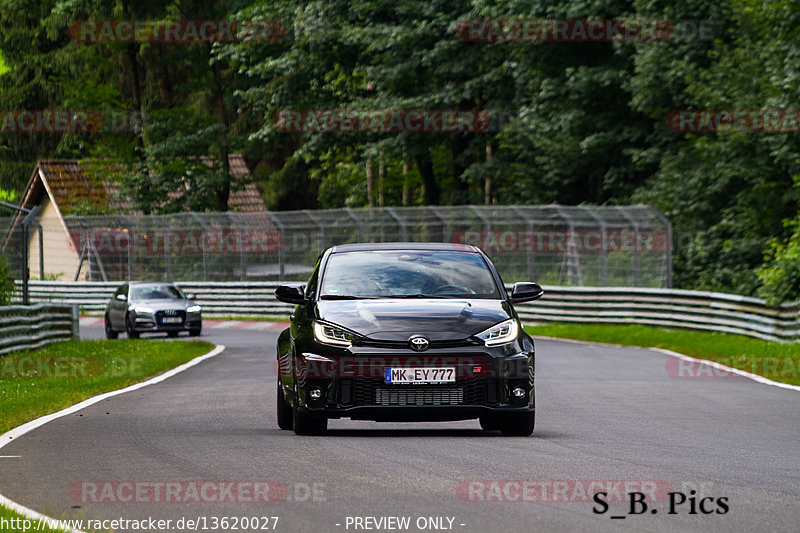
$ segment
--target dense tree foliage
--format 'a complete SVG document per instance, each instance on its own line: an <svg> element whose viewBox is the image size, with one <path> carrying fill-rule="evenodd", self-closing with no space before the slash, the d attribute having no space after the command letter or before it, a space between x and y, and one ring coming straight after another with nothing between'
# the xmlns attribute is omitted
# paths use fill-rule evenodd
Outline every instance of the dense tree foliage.
<svg viewBox="0 0 800 533"><path fill-rule="evenodd" d="M0 75L0 110L89 109L130 117L121 131L0 134L0 186L21 189L36 159L45 157L108 158L123 164L119 179L144 212L225 209L232 185L225 154L243 152L272 210L346 206L487 203L611 203L652 202L666 214L675 227L675 286L763 295L775 301L800 298L800 217L800 136L795 132L690 132L671 129L667 118L679 110L800 110L800 7L788 0L641 0L521 1L449 0L376 2L277 0L7 0L0 4L0 52L10 70ZM75 20L146 20L213 19L280 21L282 30L264 41L179 43L129 42L80 43L69 36ZM671 20L676 32L663 41L550 42L468 38L469 21L493 19L621 19ZM286 131L280 113L312 110L386 111L391 110L472 110L486 112L492 120L488 127L464 132L382 132L373 128L358 132ZM187 195L168 194L188 185ZM211 156L216 163L210 166L200 157Z"/></svg>

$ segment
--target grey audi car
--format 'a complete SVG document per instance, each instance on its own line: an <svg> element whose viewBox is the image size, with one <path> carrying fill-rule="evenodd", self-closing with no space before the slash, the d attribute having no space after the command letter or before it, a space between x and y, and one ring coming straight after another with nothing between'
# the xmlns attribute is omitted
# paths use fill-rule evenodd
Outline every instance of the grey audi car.
<svg viewBox="0 0 800 533"><path fill-rule="evenodd" d="M104 317L106 338L115 340L120 332L125 331L129 338L138 338L142 332L166 332L169 337L176 337L180 331L187 331L192 336L200 335L202 327L201 307L195 302L193 295L186 295L174 284L147 282L130 282L120 286L108 302Z"/></svg>

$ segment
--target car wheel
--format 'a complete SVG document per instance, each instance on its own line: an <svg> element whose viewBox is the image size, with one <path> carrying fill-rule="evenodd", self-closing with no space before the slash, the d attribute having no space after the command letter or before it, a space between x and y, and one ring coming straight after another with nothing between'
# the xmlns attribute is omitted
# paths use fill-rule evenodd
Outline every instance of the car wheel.
<svg viewBox="0 0 800 533"><path fill-rule="evenodd" d="M327 428L327 418L313 415L299 410L296 404L292 408L293 414L293 428L296 435L319 435L325 432Z"/></svg>
<svg viewBox="0 0 800 533"><path fill-rule="evenodd" d="M529 411L531 412L508 414L501 423L500 429L503 435L508 436L530 436L533 432L535 424L535 411Z"/></svg>
<svg viewBox="0 0 800 533"><path fill-rule="evenodd" d="M171 331L167 332L167 334L168 337L173 338L177 337L179 332L177 331Z"/></svg>
<svg viewBox="0 0 800 533"><path fill-rule="evenodd" d="M496 431L501 429L501 425L496 417L488 416L483 416L479 418L480 425L483 430L490 431Z"/></svg>
<svg viewBox="0 0 800 533"><path fill-rule="evenodd" d="M200 336L201 332L201 328L196 328L198 329L190 329L189 331L189 335L193 337L195 337Z"/></svg>
<svg viewBox="0 0 800 533"><path fill-rule="evenodd" d="M126 328L127 334L129 339L135 339L139 338L139 333L134 329L132 324L130 320L130 315L126 315Z"/></svg>
<svg viewBox="0 0 800 533"><path fill-rule="evenodd" d="M277 421L278 425L281 430L289 430L293 429L293 411L292 407L288 405L285 399L281 385L278 380L276 405L277 415Z"/></svg>
<svg viewBox="0 0 800 533"><path fill-rule="evenodd" d="M118 332L112 329L110 321L108 316L106 315L104 320L105 330L105 335L107 339L118 339Z"/></svg>

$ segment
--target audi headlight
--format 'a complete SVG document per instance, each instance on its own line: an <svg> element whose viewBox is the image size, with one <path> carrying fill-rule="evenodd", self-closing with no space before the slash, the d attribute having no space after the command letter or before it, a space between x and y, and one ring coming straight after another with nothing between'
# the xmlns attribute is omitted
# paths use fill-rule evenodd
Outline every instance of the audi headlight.
<svg viewBox="0 0 800 533"><path fill-rule="evenodd" d="M350 347L355 336L351 333L340 327L330 324L318 321L314 321L314 332L315 340L320 343L325 344L343 347Z"/></svg>
<svg viewBox="0 0 800 533"><path fill-rule="evenodd" d="M153 314L154 312L155 311L151 308L142 306L138 306L134 308L134 311L138 314Z"/></svg>
<svg viewBox="0 0 800 533"><path fill-rule="evenodd" d="M186 308L186 312L189 313L197 313L201 311L201 306L199 305L193 305Z"/></svg>
<svg viewBox="0 0 800 533"><path fill-rule="evenodd" d="M516 319L510 319L495 325L476 335L476 337L484 341L486 346L495 346L508 343L514 341L518 335L518 325Z"/></svg>

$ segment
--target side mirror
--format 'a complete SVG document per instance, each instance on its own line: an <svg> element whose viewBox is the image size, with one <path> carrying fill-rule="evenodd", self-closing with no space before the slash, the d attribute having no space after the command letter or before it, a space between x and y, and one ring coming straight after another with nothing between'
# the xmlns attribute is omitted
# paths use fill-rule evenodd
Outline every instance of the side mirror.
<svg viewBox="0 0 800 533"><path fill-rule="evenodd" d="M196 295L194 294L188 294L186 297L186 299L192 301L196 300Z"/></svg>
<svg viewBox="0 0 800 533"><path fill-rule="evenodd" d="M531 301L538 299L544 294L544 291L539 284L531 282L520 282L514 284L511 293L511 299L512 303L519 303Z"/></svg>
<svg viewBox="0 0 800 533"><path fill-rule="evenodd" d="M116 300L124 302L128 301L127 300L127 296L124 294L120 294L116 296Z"/></svg>
<svg viewBox="0 0 800 533"><path fill-rule="evenodd" d="M303 305L307 303L304 293L305 289L305 285L301 284L294 284L288 285L279 286L275 291L275 295L278 300L282 302L299 305Z"/></svg>

